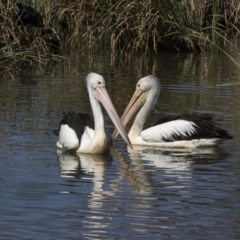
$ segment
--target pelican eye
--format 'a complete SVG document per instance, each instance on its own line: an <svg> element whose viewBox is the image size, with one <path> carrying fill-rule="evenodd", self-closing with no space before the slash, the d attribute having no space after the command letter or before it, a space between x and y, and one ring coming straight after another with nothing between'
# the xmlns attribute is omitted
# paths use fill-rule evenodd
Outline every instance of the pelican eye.
<svg viewBox="0 0 240 240"><path fill-rule="evenodd" d="M101 81L98 81L98 85L101 85Z"/></svg>

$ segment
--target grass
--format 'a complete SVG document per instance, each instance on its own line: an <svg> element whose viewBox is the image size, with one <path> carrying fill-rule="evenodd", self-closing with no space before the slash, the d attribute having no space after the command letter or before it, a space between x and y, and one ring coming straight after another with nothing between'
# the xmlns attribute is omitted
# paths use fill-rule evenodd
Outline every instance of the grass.
<svg viewBox="0 0 240 240"><path fill-rule="evenodd" d="M40 67L47 64L50 59L56 59L56 57L49 47L47 40L48 40L42 33L42 29L31 26L21 26L17 25L17 10L14 2L9 0L0 3L0 70L2 77L12 77L19 71L20 65L24 64L33 65L37 65Z"/></svg>
<svg viewBox="0 0 240 240"><path fill-rule="evenodd" d="M227 1L221 0L142 0L138 1L134 0L107 0L103 1L93 0L71 0L67 1L47 0L41 1L33 1L31 5L44 15L44 23L46 27L52 27L58 32L61 39L62 49L74 49L79 45L82 49L90 51L104 47L110 48L113 54L123 56L139 52L148 53L153 52L158 53L163 50L178 51L203 51L207 49L216 48L227 54L221 42L234 45L230 39L240 33L240 4L238 0L231 0ZM42 65L57 56L49 50L48 42L39 29L31 26L22 27L16 26L16 16L15 1L11 0L0 1L0 61L6 63L25 61ZM25 4L29 4L29 1L19 1ZM0 72L5 71L0 66Z"/></svg>
<svg viewBox="0 0 240 240"><path fill-rule="evenodd" d="M53 6L50 11L50 16L57 16L58 29L68 32L67 43L73 45L79 43L79 36L83 42L90 48L100 43L107 46L111 46L112 50L120 52L133 51L141 51L148 52L153 51L157 52L163 49L178 51L188 51L203 50L210 47L212 42L216 44L215 33L218 31L223 31L227 34L235 32L234 28L239 28L240 8L240 3L235 0L226 1L220 0L164 0L146 1L126 0L118 1L114 0L98 1L93 1L80 0L78 1L72 1L66 6L62 5L57 7Z"/></svg>

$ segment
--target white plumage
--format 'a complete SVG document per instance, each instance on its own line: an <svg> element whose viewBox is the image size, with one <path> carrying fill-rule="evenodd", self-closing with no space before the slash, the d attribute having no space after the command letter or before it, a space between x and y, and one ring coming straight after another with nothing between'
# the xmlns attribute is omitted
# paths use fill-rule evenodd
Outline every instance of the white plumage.
<svg viewBox="0 0 240 240"><path fill-rule="evenodd" d="M59 140L57 142L57 147L61 149L71 150L72 149L77 149L79 146L79 140L75 131L66 124L62 124L59 133Z"/></svg>
<svg viewBox="0 0 240 240"><path fill-rule="evenodd" d="M168 139L174 141L174 137L172 136L176 135L186 137L196 132L196 125L192 122L191 122L179 119L181 120L176 120L161 124L154 126L142 131L141 134L142 139L147 142L160 142L165 140L163 139Z"/></svg>

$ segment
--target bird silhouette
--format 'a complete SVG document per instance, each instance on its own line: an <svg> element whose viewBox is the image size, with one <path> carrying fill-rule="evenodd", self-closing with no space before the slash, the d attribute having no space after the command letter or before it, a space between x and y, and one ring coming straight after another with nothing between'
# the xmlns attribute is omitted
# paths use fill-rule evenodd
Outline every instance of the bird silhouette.
<svg viewBox="0 0 240 240"><path fill-rule="evenodd" d="M17 24L19 25L23 25L23 26L27 25L31 25L37 27L44 27L43 20L43 19L40 13L36 11L33 7L24 5L20 3L17 3L16 6L18 7L19 11L17 14L18 16Z"/></svg>

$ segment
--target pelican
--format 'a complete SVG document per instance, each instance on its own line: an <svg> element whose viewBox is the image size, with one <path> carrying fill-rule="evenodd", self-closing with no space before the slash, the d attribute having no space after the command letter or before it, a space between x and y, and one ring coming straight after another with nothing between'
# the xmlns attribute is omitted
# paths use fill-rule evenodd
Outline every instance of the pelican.
<svg viewBox="0 0 240 240"><path fill-rule="evenodd" d="M142 78L137 82L136 89L123 114L121 119L125 127L131 119L136 115L135 119L128 135L132 145L138 145L162 147L180 147L178 148L187 147L193 148L200 147L208 147L217 145L224 140L233 138L226 130L225 130L217 126L213 120L213 116L208 114L184 115L164 118L159 121L150 128L143 130L143 127L147 117L156 104L160 91L160 83L158 78L152 75L147 76ZM113 135L114 139L118 133L116 128Z"/></svg>
<svg viewBox="0 0 240 240"><path fill-rule="evenodd" d="M107 135L105 131L104 124L104 118L102 112L101 107L99 102L101 102L107 112L113 123L120 133L126 143L130 144L127 134L115 109L110 99L105 87L105 83L104 78L100 75L96 73L89 73L86 77L86 83L93 114L93 120L88 114L84 113L69 112L64 114L64 118L60 121L58 130L54 132L59 136L59 138L56 144L57 148L65 150L73 150L80 153L84 153L99 154L107 152L111 143L111 139Z"/></svg>

